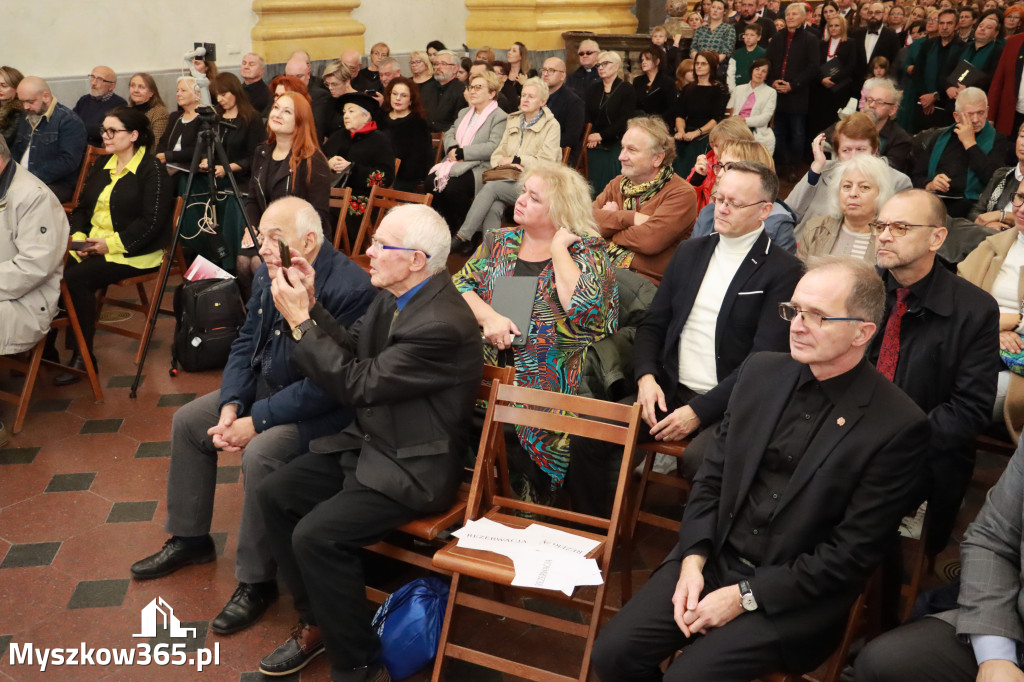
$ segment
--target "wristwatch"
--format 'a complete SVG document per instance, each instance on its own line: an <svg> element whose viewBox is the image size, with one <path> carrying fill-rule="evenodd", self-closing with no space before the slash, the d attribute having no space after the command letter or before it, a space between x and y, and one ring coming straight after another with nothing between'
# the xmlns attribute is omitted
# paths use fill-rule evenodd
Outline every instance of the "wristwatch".
<svg viewBox="0 0 1024 682"><path fill-rule="evenodd" d="M300 341L302 338L316 323L310 318L291 329L291 335L296 342Z"/></svg>
<svg viewBox="0 0 1024 682"><path fill-rule="evenodd" d="M752 592L748 580L742 580L738 582L741 595L741 606L747 611L755 611L758 607L757 603Z"/></svg>

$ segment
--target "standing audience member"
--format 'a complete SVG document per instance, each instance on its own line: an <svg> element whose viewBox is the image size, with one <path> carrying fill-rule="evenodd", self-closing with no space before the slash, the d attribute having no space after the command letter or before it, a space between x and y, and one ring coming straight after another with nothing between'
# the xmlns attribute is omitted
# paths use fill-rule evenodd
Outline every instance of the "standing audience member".
<svg viewBox="0 0 1024 682"><path fill-rule="evenodd" d="M671 111L674 122L674 136L677 148L674 168L679 175L684 177L689 175L698 156L706 153L709 149L708 135L718 122L724 120L729 98L728 88L718 77L718 55L710 51L702 51L693 58L694 81L683 88Z"/></svg>
<svg viewBox="0 0 1024 682"><path fill-rule="evenodd" d="M755 25L761 27L757 32L757 41L760 47L767 49L769 43L775 32L775 26L771 19L757 15L757 0L740 0L736 4L738 11L738 20L735 26L737 37L736 50L740 50L746 42L743 35L747 28Z"/></svg>
<svg viewBox="0 0 1024 682"><path fill-rule="evenodd" d="M870 77L874 76L868 70L868 66L876 57L885 57L891 65L895 61L897 53L902 45L899 36L893 28L885 26L885 5L881 2L872 2L868 5L866 25L852 32L852 41L856 48L856 68L857 78Z"/></svg>
<svg viewBox="0 0 1024 682"><path fill-rule="evenodd" d="M322 82L331 95L329 119L326 125L326 130L328 138L336 132L344 129L343 108L341 101L342 96L358 91L351 85L352 73L348 66L341 60L334 60L325 67L322 77Z"/></svg>
<svg viewBox="0 0 1024 682"><path fill-rule="evenodd" d="M8 148L13 145L20 124L25 115L23 106L17 95L17 89L24 76L19 70L9 66L0 66L0 133L8 144Z"/></svg>
<svg viewBox="0 0 1024 682"><path fill-rule="evenodd" d="M468 86L454 77L458 68L455 53L445 50L437 54L433 75L433 79L421 85L420 93L427 115L427 119L432 131L443 132L449 129L465 102L463 95Z"/></svg>
<svg viewBox="0 0 1024 682"><path fill-rule="evenodd" d="M840 16L836 16L829 20L827 28L829 39L820 43L819 55L821 66L816 82L811 89L813 102L809 110L810 117L809 126L812 133L817 134L835 122L839 110L844 108L861 83L862 74L857 67L857 48L853 41L848 40L845 20Z"/></svg>
<svg viewBox="0 0 1024 682"><path fill-rule="evenodd" d="M164 245L170 240L169 224L172 211L172 187L164 166L152 153L154 142L148 119L143 113L128 107L119 107L103 120L101 133L108 156L100 157L92 167L70 219L73 240L87 242L85 247L70 254L65 267L64 278L94 367L96 361L93 343L97 313L96 298L97 291L122 279L157 270L162 261ZM81 380L80 374L64 373L55 378L56 385L67 385ZM69 366L80 370L85 368L85 361L76 348Z"/></svg>
<svg viewBox="0 0 1024 682"><path fill-rule="evenodd" d="M752 64L765 58L768 51L758 43L761 33L760 23L752 23L745 26L741 35L741 42L735 50L727 68L727 84L731 94L737 87L750 81ZM753 0L745 0L749 4Z"/></svg>
<svg viewBox="0 0 1024 682"><path fill-rule="evenodd" d="M520 92L523 85L528 78L536 77L539 75L536 70L531 68L529 53L525 45L519 41L513 43L507 51L505 61L509 64L509 69L505 75L509 80L515 84L516 93Z"/></svg>
<svg viewBox="0 0 1024 682"><path fill-rule="evenodd" d="M262 112L268 109L270 102L270 94L267 85L263 79L265 68L265 60L261 55L251 52L242 57L240 72L244 90L251 105L258 112Z"/></svg>
<svg viewBox="0 0 1024 682"><path fill-rule="evenodd" d="M129 106L145 113L150 122L152 132L155 140L161 140L169 119L168 111L160 95L155 81L149 73L137 73L132 76L129 85Z"/></svg>
<svg viewBox="0 0 1024 682"><path fill-rule="evenodd" d="M88 78L90 89L88 94L82 96L76 103L73 110L83 122L86 127L88 144L92 146L104 146L99 130L106 115L112 109L126 105L126 101L114 92L117 81L116 73L108 66L95 66Z"/></svg>
<svg viewBox="0 0 1024 682"><path fill-rule="evenodd" d="M1017 88L1024 71L1024 34L1018 34L1008 39L997 63L991 86L988 92L990 109L993 115L993 124L998 131L1008 136L1014 136L1024 122L1024 101L1018 97ZM1024 15L1024 9L1014 7L1010 9L1020 9Z"/></svg>
<svg viewBox="0 0 1024 682"><path fill-rule="evenodd" d="M660 67L666 58L664 52L656 46L650 45L641 52L641 74L633 82L633 86L636 91L636 107L645 113L660 116L668 125L672 123L669 110L676 97L676 92L672 78Z"/></svg>
<svg viewBox="0 0 1024 682"><path fill-rule="evenodd" d="M498 107L496 99L501 82L493 72L485 72L472 78L469 85L469 106L460 111L458 117L445 134L443 140L446 157L432 168L427 180L428 189L434 192L433 206L444 218L453 234L463 224L474 197L483 184L482 173L490 167L491 156L501 140L506 126L507 115ZM440 52L439 60L447 56Z"/></svg>
<svg viewBox="0 0 1024 682"><path fill-rule="evenodd" d="M775 139L774 132L769 124L775 112L777 100L777 92L767 84L766 80L770 65L768 59L758 59L751 64L749 81L736 87L731 96L728 106L729 114L744 121L753 134L754 139L764 145L770 154L774 151Z"/></svg>
<svg viewBox="0 0 1024 682"><path fill-rule="evenodd" d="M780 177L794 178L806 152L805 146L810 87L819 71L819 42L813 34L803 30L807 13L804 4L792 3L787 7L785 16L786 30L774 35L768 49L768 58L771 63L768 81L778 94L775 121L775 131L776 143L775 156Z"/></svg>
<svg viewBox="0 0 1024 682"><path fill-rule="evenodd" d="M31 350L48 332L51 322L57 313L60 294L61 267L69 233L68 218L60 203L44 183L14 161L5 139L0 136L0 278L3 282L4 295L0 301L0 355L10 355ZM0 421L0 447L4 447L11 437Z"/></svg>
<svg viewBox="0 0 1024 682"><path fill-rule="evenodd" d="M993 297L935 260L946 234L944 205L934 194L915 189L897 194L884 205L873 228L876 236L876 261L886 286L886 330L872 341L867 357L927 414L931 425L924 474L913 488L913 508L927 498L925 552L934 558L947 544L973 472L975 457L975 440L990 424L1000 364L998 357L999 311Z"/></svg>
<svg viewBox="0 0 1024 682"><path fill-rule="evenodd" d="M1018 5L1006 8L1003 18L1003 26L1002 37L1007 40L1021 32L1022 19L1024 19L1024 8Z"/></svg>
<svg viewBox="0 0 1024 682"><path fill-rule="evenodd" d="M586 39L580 42L577 55L579 66L567 79L567 86L571 89L582 99L586 100L588 93L596 83L600 83L602 79L596 67L600 57L600 49L598 43L591 39Z"/></svg>
<svg viewBox="0 0 1024 682"><path fill-rule="evenodd" d="M188 403L175 413L172 426L170 470L167 479L167 520L164 528L171 536L160 551L131 565L131 575L136 581L162 577L188 565L214 562L217 551L209 534L214 508L218 451L242 452L243 492L234 572L239 584L227 604L211 622L213 632L223 635L241 631L256 622L277 597L276 568L255 493L262 481L288 461L307 451L310 440L341 431L354 417L353 407L338 403L292 365L295 343L290 335L276 334L284 320L274 304L270 286L282 267L278 239L288 244L292 256L311 265L315 273L311 286L317 300L339 324L351 325L364 314L375 294L367 273L325 243L318 213L307 201L287 196L269 205L258 227L263 238L261 250L266 263L257 271L244 325L232 345L220 389Z"/></svg>
<svg viewBox="0 0 1024 682"><path fill-rule="evenodd" d="M985 92L977 88L966 88L956 99L955 125L930 131L915 138L915 167L913 177L914 185L941 195L951 217L965 217L978 199L988 180L1001 167L1008 165L1014 159L1013 148L1009 140L988 122L988 100Z"/></svg>
<svg viewBox="0 0 1024 682"><path fill-rule="evenodd" d="M604 240L597 233L586 183L578 173L559 164L540 162L524 175L522 192L514 212L515 227L488 231L479 250L453 278L483 332L485 362L498 365L499 353L511 349L518 386L574 395L581 382L584 356L589 346L618 329L618 294L613 270L606 253ZM531 427L521 427L505 442L514 488L520 499L548 501L561 488L569 460L569 435ZM502 278L511 276L528 277L538 281L528 330L517 328L514 322L492 306L495 285ZM515 336L525 336L525 344L513 346Z"/></svg>
<svg viewBox="0 0 1024 682"><path fill-rule="evenodd" d="M593 202L594 215L599 232L608 240L608 253L613 266L617 268L630 268L656 281L660 280L678 244L689 237L697 212L697 196L692 186L674 173L672 163L675 152L675 142L660 117L647 116L630 119L627 130L622 139L622 150L619 157L623 172L606 186Z"/></svg>
<svg viewBox="0 0 1024 682"><path fill-rule="evenodd" d="M585 98L587 122L593 127L585 143L588 148L588 178L595 194L620 172L617 158L620 151L619 142L626 128L627 121L636 111L636 91L621 78L621 58L617 53L605 51L598 55L597 68L601 81L591 86Z"/></svg>
<svg viewBox="0 0 1024 682"><path fill-rule="evenodd" d="M960 57L960 61L966 61L982 72L982 78L971 85L985 90L989 88L1005 43L1000 37L1001 29L1001 20L998 10L985 12L973 33L972 40L966 44ZM957 94L965 88L961 85L957 87L950 86L946 93L954 100Z"/></svg>
<svg viewBox="0 0 1024 682"><path fill-rule="evenodd" d="M582 149L582 138L585 122L585 106L583 101L573 90L566 86L566 64L561 58L552 57L545 60L541 73L541 78L548 87L549 94L546 106L554 115L560 126L560 147L570 147L569 165L574 168Z"/></svg>
<svg viewBox="0 0 1024 682"><path fill-rule="evenodd" d="M913 68L913 88L908 90L917 100L908 102L905 95L903 106L915 112L914 127L908 130L911 134L930 128L947 126L952 123L953 100L948 96L946 79L958 62L964 46L956 35L957 12L949 8L938 13L938 34L923 43L913 62L908 62Z"/></svg>
<svg viewBox="0 0 1024 682"><path fill-rule="evenodd" d="M462 475L462 454L471 445L468 433L483 366L479 328L445 268L450 235L441 217L427 206L410 205L393 208L380 224L369 252L373 285L381 289L366 314L351 326L341 326L307 288L314 271L301 262L273 281L275 303L296 338L291 364L340 404L356 408L356 418L344 431L313 440L308 454L299 456L268 477L258 491L270 546L301 619L291 638L260 662L260 671L280 676L299 670L326 649L334 680L381 682L391 679L380 661L380 644L366 603L361 548L376 542L402 523L449 508L455 498Z"/></svg>
<svg viewBox="0 0 1024 682"><path fill-rule="evenodd" d="M19 125L11 151L16 161L45 183L61 202L69 201L73 194L87 142L85 126L76 114L53 97L46 81L32 75L23 79L17 88L17 95L26 114Z"/></svg>
<svg viewBox="0 0 1024 682"><path fill-rule="evenodd" d="M390 139L392 149L401 161L394 183L395 190L419 193L433 163L434 153L429 126L426 121L419 90L411 79L399 77L390 82L385 91L385 103L383 110L387 115L384 130Z"/></svg>
<svg viewBox="0 0 1024 682"><path fill-rule="evenodd" d="M690 49L690 57L695 59L698 53L708 51L715 53L718 57L718 63L723 64L729 59L737 45L736 32L732 24L725 22L725 0L711 0L709 11L708 23L703 25L696 30Z"/></svg>
<svg viewBox="0 0 1024 682"><path fill-rule="evenodd" d="M978 17L978 11L975 7L969 6L965 6L958 10L958 16L956 28L957 32L957 36L961 42L968 43L973 40L975 27Z"/></svg>

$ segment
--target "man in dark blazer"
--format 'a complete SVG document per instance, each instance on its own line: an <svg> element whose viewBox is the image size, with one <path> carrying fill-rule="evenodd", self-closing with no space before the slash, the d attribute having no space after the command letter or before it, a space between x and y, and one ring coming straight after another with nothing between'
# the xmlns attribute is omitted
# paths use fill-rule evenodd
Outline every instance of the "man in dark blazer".
<svg viewBox="0 0 1024 682"><path fill-rule="evenodd" d="M863 358L883 312L884 290L876 272L861 260L828 257L802 277L790 301L778 313L790 321L790 353L755 353L740 368L727 410L694 483L681 523L678 544L642 588L602 630L594 647L593 666L603 681L751 680L772 672L803 673L821 664L841 638L850 607L889 544L909 499L907 491L917 476L929 430L927 419L917 406ZM686 650L662 677L660 662L684 645Z"/></svg>
<svg viewBox="0 0 1024 682"><path fill-rule="evenodd" d="M946 547L955 519L973 472L975 453L974 440L989 425L996 394L997 376L1002 366L995 351L999 346L999 312L994 297L937 262L935 257L947 234L944 204L931 192L914 189L898 193L881 208L877 225L914 224L904 235L894 235L891 226L877 234L876 261L886 286L886 331L894 324L896 329L888 335L881 333L874 338L867 356L928 415L932 427L927 456L927 473L918 484L916 503L928 498L926 552L932 557ZM904 297L903 316L898 315L900 297ZM894 342L896 349L894 358L888 349Z"/></svg>
<svg viewBox="0 0 1024 682"><path fill-rule="evenodd" d="M788 301L803 270L802 262L770 240L762 224L771 212L778 192L778 179L771 170L759 163L734 162L718 181L714 234L682 242L669 262L656 295L636 335L633 350L637 393L622 402L640 401L651 436L659 440L681 440L701 429L701 434L686 449L681 467L684 477L691 479L700 463L705 443L722 417L735 383L737 367L754 351L786 349L788 327L778 316L778 303ZM574 438L566 483L574 508L585 513L607 513L609 492L606 470L615 453L593 440Z"/></svg>
<svg viewBox="0 0 1024 682"><path fill-rule="evenodd" d="M802 29L808 14L802 3L791 3L786 9L785 18L787 29L776 33L769 43L767 57L771 63L767 82L778 92L774 126L776 137L775 159L779 176L794 176L808 151L806 141L807 121L811 84L817 81L820 67L819 40L812 31Z"/></svg>
<svg viewBox="0 0 1024 682"><path fill-rule="evenodd" d="M302 261L274 280L275 303L290 327L296 345L293 364L335 399L356 409L356 420L342 432L312 441L310 450L266 480L260 491L271 547L294 599L301 620L292 637L260 662L260 671L281 676L299 669L326 649L332 664L332 679L358 682L389 679L379 660L380 642L370 626L372 613L367 609L360 551L394 528L423 515L447 509L453 501L461 478L460 458L468 444L468 429L484 363L479 326L445 270L451 236L442 218L430 207L410 205L393 209L380 225L369 251L372 283L382 290L363 317L348 329L339 325L313 301L306 284L311 273Z"/></svg>
<svg viewBox="0 0 1024 682"><path fill-rule="evenodd" d="M855 682L970 682L989 680L1019 682L1024 679L1018 651L1024 636L1024 607L1020 600L1024 572L1023 537L1021 520L1024 516L1024 452L1020 445L988 496L976 519L968 528L960 548L961 568L958 607L894 630L872 641L856 658Z"/></svg>
<svg viewBox="0 0 1024 682"><path fill-rule="evenodd" d="M891 29L884 26L885 6L880 2L874 2L867 6L862 12L867 19L867 25L852 32L851 41L855 44L857 51L857 67L856 76L858 84L863 78L872 76L868 72L868 65L874 57L885 57L892 66L895 62L896 54L903 45L898 35Z"/></svg>

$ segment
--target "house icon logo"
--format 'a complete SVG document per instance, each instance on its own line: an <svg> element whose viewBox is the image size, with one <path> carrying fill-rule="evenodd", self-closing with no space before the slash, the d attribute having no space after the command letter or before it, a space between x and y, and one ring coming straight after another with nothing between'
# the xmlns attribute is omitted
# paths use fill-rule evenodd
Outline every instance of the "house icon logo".
<svg viewBox="0 0 1024 682"><path fill-rule="evenodd" d="M174 615L172 607L164 600L158 596L141 610L141 633L132 635L137 638L152 638L157 636L158 626L160 619L171 638L196 637L196 628L183 628L178 618Z"/></svg>

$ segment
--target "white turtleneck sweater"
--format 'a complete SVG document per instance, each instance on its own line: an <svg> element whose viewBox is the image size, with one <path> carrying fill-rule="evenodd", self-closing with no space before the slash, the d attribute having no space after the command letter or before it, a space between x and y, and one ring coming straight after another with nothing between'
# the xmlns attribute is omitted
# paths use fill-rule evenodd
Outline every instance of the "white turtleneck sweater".
<svg viewBox="0 0 1024 682"><path fill-rule="evenodd" d="M764 229L763 225L749 234L737 237L720 236L718 244L711 258L691 311L683 327L680 337L678 365L679 369L679 382L699 394L705 393L718 384L715 337L718 317L725 295L742 262Z"/></svg>

